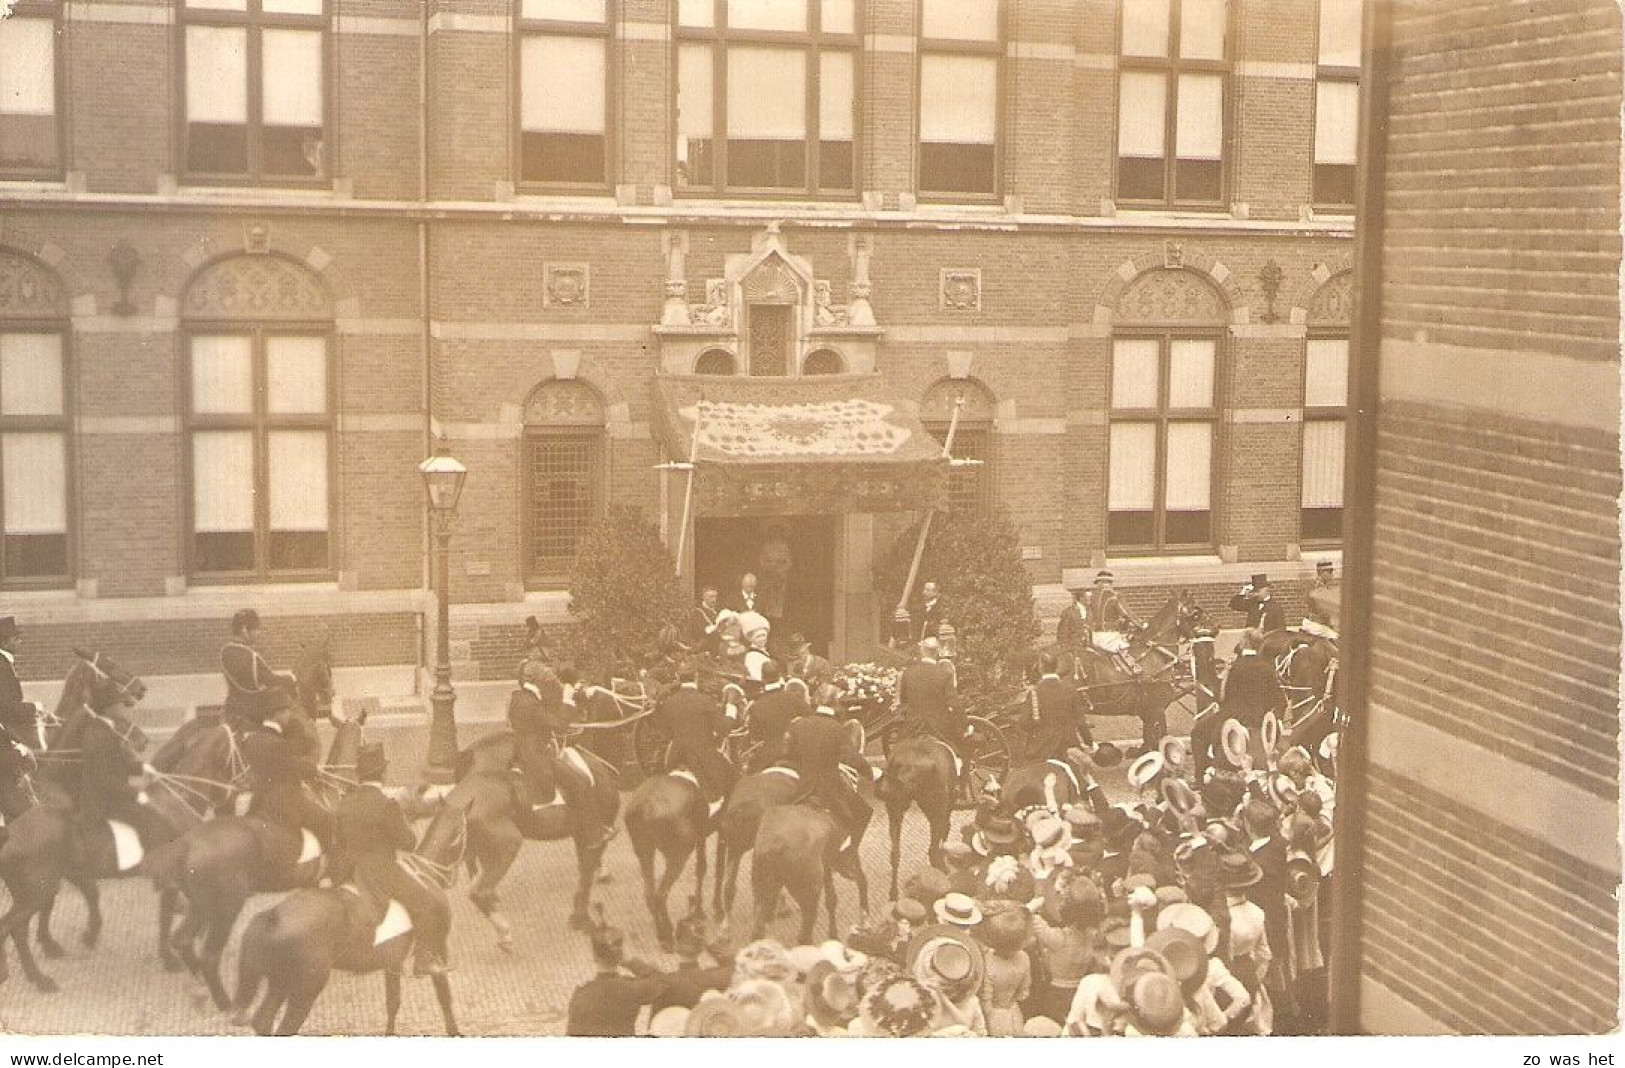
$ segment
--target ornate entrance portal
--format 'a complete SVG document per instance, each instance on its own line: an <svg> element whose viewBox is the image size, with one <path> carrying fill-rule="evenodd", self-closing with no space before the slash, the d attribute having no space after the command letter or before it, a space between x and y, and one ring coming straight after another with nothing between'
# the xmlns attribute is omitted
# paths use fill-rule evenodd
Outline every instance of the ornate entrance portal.
<svg viewBox="0 0 1625 1068"><path fill-rule="evenodd" d="M695 523L694 574L697 588L716 586L726 606L737 594L742 573L756 573L766 614L775 619L773 641L776 649L793 633L802 633L820 655L828 655L834 638L838 517L825 515L790 515L770 518L744 517L700 518Z"/></svg>

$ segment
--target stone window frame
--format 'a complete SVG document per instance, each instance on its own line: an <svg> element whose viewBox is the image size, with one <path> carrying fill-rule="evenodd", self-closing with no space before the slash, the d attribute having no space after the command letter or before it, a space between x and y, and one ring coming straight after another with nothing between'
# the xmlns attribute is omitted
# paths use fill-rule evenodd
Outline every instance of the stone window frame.
<svg viewBox="0 0 1625 1068"><path fill-rule="evenodd" d="M851 202L860 198L864 188L862 120L864 93L864 53L862 32L867 0L854 0L854 33L848 34L824 33L821 28L822 6L819 0L807 0L808 30L793 32L729 28L726 23L728 0L707 0L714 5L711 27L684 26L674 10L671 75L673 193L682 198L712 199L721 197ZM759 47L800 48L807 55L804 103L806 118L805 183L799 187L763 187L739 186L730 181L727 171L727 60L730 47ZM702 184L681 181L675 143L680 90L680 54L685 47L705 46L711 53L713 175L710 182ZM827 52L849 54L853 71L852 180L851 186L824 188L819 182L821 56Z"/></svg>
<svg viewBox="0 0 1625 1068"><path fill-rule="evenodd" d="M1105 510L1104 537L1106 551L1110 557L1211 554L1220 540L1223 460L1226 447L1224 414L1226 410L1227 330L1221 323L1209 326L1181 323L1157 325L1124 325L1112 331L1107 367L1105 484L1102 495ZM1111 428L1118 423L1154 423L1156 427L1152 541L1115 543L1112 539L1110 498L1111 470ZM1168 428L1171 423L1206 423L1210 428L1210 455L1208 533L1206 541L1172 542L1166 536L1166 500L1168 464ZM1157 340L1159 347L1157 407L1144 409L1116 409L1111 387L1116 342L1126 340ZM1201 340L1214 342L1213 393L1208 408L1172 408L1168 405L1172 341Z"/></svg>
<svg viewBox="0 0 1625 1068"><path fill-rule="evenodd" d="M515 31L513 35L513 62L512 155L516 188L524 192L546 192L602 194L613 190L617 172L616 138L611 133L618 110L618 83L619 51L616 45L615 28L619 20L619 0L604 0L605 16L601 22L527 18L524 13L524 0L515 0ZM605 70L603 140L603 176L597 181L579 181L527 178L524 172L523 84L524 70L524 45L527 40L545 37L599 39L604 47Z"/></svg>
<svg viewBox="0 0 1625 1068"><path fill-rule="evenodd" d="M962 414L955 435L954 459L973 459L982 461L982 466L948 472L948 495L950 508L964 502L955 497L968 499L975 514L985 514L993 510L996 501L997 417L997 400L991 389L980 379L949 377L933 382L922 394L920 413L922 425L933 437L939 448L945 439L952 420L939 418L931 409L932 403L939 395L960 394L967 398L967 407L985 407L985 415L974 416ZM973 486L970 492L963 492L962 488L967 481ZM970 403L973 397L980 401L980 406Z"/></svg>
<svg viewBox="0 0 1625 1068"><path fill-rule="evenodd" d="M0 161L0 180L33 181L60 181L65 174L68 143L67 117L69 109L63 106L68 82L64 68L63 27L65 0L16 0L7 18L14 20L38 19L51 21L52 27L52 107L50 119L55 139L55 162L48 166L9 166ZM0 115L0 123L6 122L9 116Z"/></svg>
<svg viewBox="0 0 1625 1068"><path fill-rule="evenodd" d="M1358 91L1361 81L1361 68L1323 64L1319 61L1317 32L1317 45L1315 95L1311 102L1312 111L1310 164L1311 168L1311 203L1316 210L1330 214L1353 214L1355 207L1357 164L1320 164L1314 160L1314 142L1318 121L1318 104L1320 85L1334 83L1353 84ZM1323 199L1320 194L1322 184L1320 174L1322 167L1346 167L1349 195L1346 200ZM1322 10L1327 0L1320 0L1317 5L1316 24L1318 29ZM1363 10L1364 0L1351 0ZM1358 109L1358 94L1355 102Z"/></svg>
<svg viewBox="0 0 1625 1068"><path fill-rule="evenodd" d="M606 513L609 503L611 457L609 443L610 407L602 390L579 378L563 379L554 377L543 380L527 395L519 444L520 530L520 573L526 590L558 590L568 587L570 565L574 556L549 558L552 568L535 568L537 559L531 550L537 523L533 506L536 491L531 460L532 449L540 445L566 446L579 445L587 449L590 469L587 476L591 495L583 531ZM533 401L550 387L562 384L572 387L579 386L590 392L596 401L600 418L597 422L531 422L528 415Z"/></svg>
<svg viewBox="0 0 1625 1068"><path fill-rule="evenodd" d="M1123 51L1124 20L1120 3L1118 7L1116 95L1120 98L1123 75L1133 72L1160 73L1165 77L1164 116L1163 196L1155 198L1126 197L1122 191L1121 106L1116 104L1112 118L1114 133L1112 180L1114 203L1128 209L1215 211L1225 209L1230 191L1235 143L1234 72L1238 13L1236 0L1226 0L1225 57L1220 60L1187 59L1179 56L1182 0L1167 0L1169 15L1167 56L1126 56ZM1177 163L1178 81L1183 74L1216 74L1221 77L1220 132L1220 174L1218 195L1212 199L1179 198L1176 187Z"/></svg>
<svg viewBox="0 0 1625 1068"><path fill-rule="evenodd" d="M264 13L262 0L245 0L246 12L189 6L188 0L178 0L174 21L176 97L175 134L176 170L183 185L278 188L327 188L334 180L338 127L334 87L336 80L336 53L333 23L335 0L321 0L323 9L320 15ZM263 33L269 29L319 31L322 44L322 125L320 133L321 167L315 175L268 174L263 171ZM246 70L245 169L240 172L215 172L195 170L190 166L190 124L186 106L188 55L187 28L200 26L244 29L246 37Z"/></svg>
<svg viewBox="0 0 1625 1068"><path fill-rule="evenodd" d="M340 522L339 497L337 333L332 321L248 319L196 319L182 323L181 387L185 417L184 466L181 479L185 498L185 561L189 583L198 585L271 584L336 581L339 570ZM194 436L199 432L247 430L254 435L254 566L251 570L209 571L200 569L195 539L195 467ZM327 562L325 567L277 569L270 567L269 466L267 435L278 430L323 431L326 435L328 493ZM254 408L250 415L199 413L194 411L191 381L193 339L202 336L248 336L251 342ZM273 337L314 337L323 340L326 374L326 409L325 413L271 414L266 410L267 386L266 340Z"/></svg>
<svg viewBox="0 0 1625 1068"><path fill-rule="evenodd" d="M914 76L915 162L914 185L918 199L924 203L980 204L1000 202L1005 186L1005 144L1008 127L1005 111L1011 93L1006 84L1011 70L1006 60L1007 43L1010 38L1010 5L1004 0L998 0L998 32L996 40L988 41L947 39L927 37L924 29L925 5L922 0L916 10L917 59ZM927 189L923 181L923 142L920 136L923 101L923 69L926 59L933 56L973 56L993 59L995 66L993 177L992 188L984 191L963 191Z"/></svg>

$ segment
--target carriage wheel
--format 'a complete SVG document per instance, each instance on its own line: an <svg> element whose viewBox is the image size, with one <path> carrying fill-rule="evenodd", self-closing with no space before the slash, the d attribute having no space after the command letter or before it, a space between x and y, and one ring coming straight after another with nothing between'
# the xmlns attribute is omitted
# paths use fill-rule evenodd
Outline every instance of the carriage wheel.
<svg viewBox="0 0 1625 1068"><path fill-rule="evenodd" d="M956 800L956 808L974 808L990 778L995 779L1001 784L1005 781L1011 764L1011 750L1004 732L989 720L976 716L967 716L967 723L972 729L968 747L969 768L960 795Z"/></svg>
<svg viewBox="0 0 1625 1068"><path fill-rule="evenodd" d="M667 750L672 739L665 727L656 717L650 716L639 720L633 724L632 737L634 759L644 773L651 776L664 772Z"/></svg>

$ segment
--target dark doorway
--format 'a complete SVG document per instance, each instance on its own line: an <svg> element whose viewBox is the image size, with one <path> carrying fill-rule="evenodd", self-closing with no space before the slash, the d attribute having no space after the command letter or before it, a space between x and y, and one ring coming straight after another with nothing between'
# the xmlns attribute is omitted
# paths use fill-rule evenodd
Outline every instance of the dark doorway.
<svg viewBox="0 0 1625 1068"><path fill-rule="evenodd" d="M770 560L774 552L763 553L777 539L788 547L789 565L784 584L782 616L775 622L772 640L775 648L795 632L803 633L819 655L827 655L834 634L834 592L837 516L786 516L782 517L696 519L694 568L697 591L707 585L717 586L723 605L730 605L738 593L740 575L750 571L758 575L760 592L770 599L773 595Z"/></svg>

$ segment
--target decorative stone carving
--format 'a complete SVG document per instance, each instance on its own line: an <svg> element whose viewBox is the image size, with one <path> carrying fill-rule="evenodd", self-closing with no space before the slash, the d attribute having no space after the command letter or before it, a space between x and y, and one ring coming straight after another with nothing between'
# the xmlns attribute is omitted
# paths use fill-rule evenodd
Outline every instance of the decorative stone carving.
<svg viewBox="0 0 1625 1068"><path fill-rule="evenodd" d="M873 249L873 238L867 234L854 237L852 252L853 268L852 280L849 287L850 298L848 322L853 326L873 327L876 323L870 299L872 295L872 283L870 275L870 265Z"/></svg>
<svg viewBox="0 0 1625 1068"><path fill-rule="evenodd" d="M1328 279L1317 291L1309 307L1308 318L1310 323L1316 325L1344 325L1350 322L1353 304L1352 272L1345 271Z"/></svg>
<svg viewBox="0 0 1625 1068"><path fill-rule="evenodd" d="M957 401L964 400L960 412L961 426L970 423L991 423L996 415L996 403L989 391L979 382L968 380L956 380L937 383L928 390L920 406L919 418L924 422L946 424L951 420Z"/></svg>
<svg viewBox="0 0 1625 1068"><path fill-rule="evenodd" d="M664 236L667 258L667 268L661 324L665 326L680 326L690 323L690 312L686 301L687 291L685 271L686 234L679 232L669 232Z"/></svg>
<svg viewBox="0 0 1625 1068"><path fill-rule="evenodd" d="M0 315L22 318L57 318L66 314L66 303L62 284L54 274L31 258L0 251Z"/></svg>
<svg viewBox="0 0 1625 1068"><path fill-rule="evenodd" d="M1264 323L1276 323L1280 318L1276 309L1276 302L1284 277L1284 272L1279 263L1272 259L1267 261L1259 271L1258 278L1260 289L1265 301L1266 306L1261 318Z"/></svg>
<svg viewBox="0 0 1625 1068"><path fill-rule="evenodd" d="M794 272L777 255L760 263L745 279L742 286L742 297L746 304L798 304L801 298L801 290Z"/></svg>
<svg viewBox="0 0 1625 1068"><path fill-rule="evenodd" d="M944 310L975 311L981 309L981 269L945 269L940 272L941 305Z"/></svg>
<svg viewBox="0 0 1625 1068"><path fill-rule="evenodd" d="M276 256L237 256L220 261L206 268L193 282L187 291L183 308L187 316L197 318L234 318L324 319L332 317L327 295L320 281L306 269Z"/></svg>
<svg viewBox="0 0 1625 1068"><path fill-rule="evenodd" d="M544 287L543 300L544 308L585 308L589 306L589 266L584 263L544 263Z"/></svg>
<svg viewBox="0 0 1625 1068"><path fill-rule="evenodd" d="M687 306L688 322L693 325L725 327L731 322L731 308L728 291L727 279L708 279L706 286L706 303Z"/></svg>
<svg viewBox="0 0 1625 1068"><path fill-rule="evenodd" d="M1183 269L1185 265L1185 255L1183 242L1165 241L1164 246L1164 267L1171 270Z"/></svg>
<svg viewBox="0 0 1625 1068"><path fill-rule="evenodd" d="M119 290L119 297L113 308L114 313L121 316L133 315L136 309L130 298L130 291L136 274L142 261L138 251L126 241L121 240L109 251L108 262Z"/></svg>
<svg viewBox="0 0 1625 1068"><path fill-rule="evenodd" d="M849 324L850 308L833 305L831 283L826 280L819 280L814 283L814 320L816 326L836 326Z"/></svg>
<svg viewBox="0 0 1625 1068"><path fill-rule="evenodd" d="M269 223L264 221L250 221L244 223L243 238L244 251L249 254L256 255L263 255L268 253L270 248L270 230Z"/></svg>
<svg viewBox="0 0 1625 1068"><path fill-rule="evenodd" d="M602 403L596 392L588 385L578 380L553 380L543 383L532 395L524 408L524 423L531 426L581 426L602 427L605 423L605 415Z"/></svg>
<svg viewBox="0 0 1625 1068"><path fill-rule="evenodd" d="M1126 290L1120 300L1114 320L1120 323L1147 323L1188 322L1209 324L1224 323L1228 317L1220 299L1211 287L1189 270L1145 273Z"/></svg>

